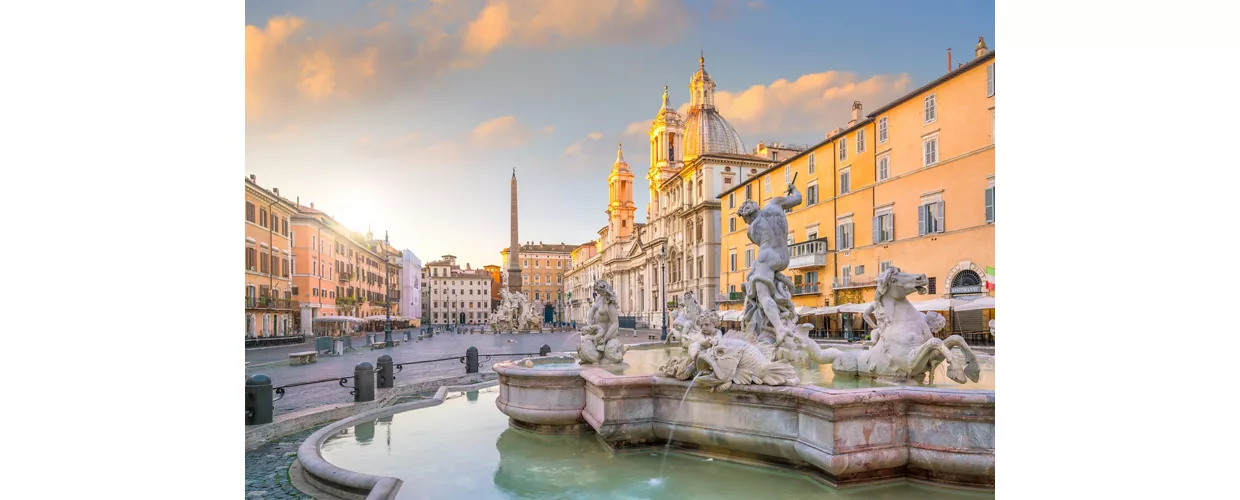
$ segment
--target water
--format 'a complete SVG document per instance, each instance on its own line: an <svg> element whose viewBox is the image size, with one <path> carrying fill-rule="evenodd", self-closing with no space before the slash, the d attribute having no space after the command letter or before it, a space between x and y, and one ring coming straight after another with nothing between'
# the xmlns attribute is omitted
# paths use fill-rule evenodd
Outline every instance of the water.
<svg viewBox="0 0 1240 500"><path fill-rule="evenodd" d="M850 377L835 377L829 364L821 366L811 362L792 362L801 384L818 386L831 389L851 389L894 386L894 384L866 378ZM618 372L623 375L644 375L659 374L658 367L672 357L685 355L685 349L678 347L628 351L623 359L628 366ZM995 390L994 379L994 357L979 355L981 374L978 382L956 383L946 376L946 363L940 364L935 373L935 382L930 387L964 390ZM859 349L859 347L847 346L843 349ZM913 382L905 385L918 385Z"/></svg>
<svg viewBox="0 0 1240 500"><path fill-rule="evenodd" d="M691 390L699 375L694 375L686 389L685 393L682 398L673 417L673 419L664 453L662 462L660 468L660 473L655 484L662 484L664 479L664 467L666 463L667 456L670 452L670 448L674 435L678 418L684 402Z"/></svg>
<svg viewBox="0 0 1240 500"><path fill-rule="evenodd" d="M662 461L646 451L613 455L593 435L545 436L509 428L506 417L496 409L497 388L490 388L462 398L459 392L439 406L405 412L354 427L324 443L322 453L329 462L347 469L405 480L398 499L654 499L683 500L687 498L734 499L756 498L881 500L894 499L994 499L993 492L964 491L903 482L837 491L802 475L702 458L672 452Z"/></svg>

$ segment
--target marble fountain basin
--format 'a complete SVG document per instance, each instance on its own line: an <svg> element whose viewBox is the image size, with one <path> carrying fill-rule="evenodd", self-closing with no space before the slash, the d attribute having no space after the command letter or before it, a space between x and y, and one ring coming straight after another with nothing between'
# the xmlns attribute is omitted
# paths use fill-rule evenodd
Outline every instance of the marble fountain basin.
<svg viewBox="0 0 1240 500"><path fill-rule="evenodd" d="M898 478L939 484L992 489L995 481L993 358L983 361L983 379L959 388L944 376L933 386L888 385L861 380L823 380L830 367L798 367L798 375L810 384L787 386L735 385L730 391L715 393L683 381L656 375L658 364L676 351L652 346L625 354L625 366L579 365L569 356L524 359L495 364L499 387L496 405L514 427L544 434L595 433L612 452L670 446L681 450L743 463L756 463L799 471L836 487L846 487Z"/></svg>

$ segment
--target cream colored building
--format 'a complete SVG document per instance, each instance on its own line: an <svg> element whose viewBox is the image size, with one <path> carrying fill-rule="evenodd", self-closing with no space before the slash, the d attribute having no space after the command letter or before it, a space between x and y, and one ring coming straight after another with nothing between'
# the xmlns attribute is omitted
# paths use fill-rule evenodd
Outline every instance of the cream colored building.
<svg viewBox="0 0 1240 500"><path fill-rule="evenodd" d="M422 270L422 323L440 325L481 325L487 322L491 308L491 274L482 268L474 269L468 264L463 268L457 265L455 256L445 255L439 260L425 264Z"/></svg>
<svg viewBox="0 0 1240 500"><path fill-rule="evenodd" d="M596 271L599 277L610 282L617 293L622 316L635 317L637 325L658 328L661 324L664 303L673 309L686 292L694 292L704 307L714 308L719 288L721 219L719 195L798 151L794 146L771 144L748 153L740 136L714 106L715 85L700 58L699 69L690 80L690 107L683 118L670 104L670 96L665 86L662 104L649 130L649 166L645 175L649 182L648 223L634 221L633 172L619 149L609 177L608 224L598 231L596 263L584 258L568 274L575 291L593 280L585 276ZM573 291L574 303L581 292Z"/></svg>

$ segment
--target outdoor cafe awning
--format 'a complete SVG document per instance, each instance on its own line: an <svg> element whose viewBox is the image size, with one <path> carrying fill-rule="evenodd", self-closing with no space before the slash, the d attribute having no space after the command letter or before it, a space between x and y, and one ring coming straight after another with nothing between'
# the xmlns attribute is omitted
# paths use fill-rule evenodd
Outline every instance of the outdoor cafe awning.
<svg viewBox="0 0 1240 500"><path fill-rule="evenodd" d="M324 316L314 318L312 322L319 323L357 323L361 321L360 319L347 316Z"/></svg>
<svg viewBox="0 0 1240 500"><path fill-rule="evenodd" d="M916 310L921 312L934 311L948 311L953 305L953 301L945 298L939 298L930 300L917 302L912 303Z"/></svg>
<svg viewBox="0 0 1240 500"><path fill-rule="evenodd" d="M728 310L720 313L720 319L723 321L739 321L741 318L743 313L739 310Z"/></svg>
<svg viewBox="0 0 1240 500"><path fill-rule="evenodd" d="M995 309L995 299L992 297L985 297L969 301L957 299L953 300L953 310L958 311L970 311L988 309Z"/></svg>

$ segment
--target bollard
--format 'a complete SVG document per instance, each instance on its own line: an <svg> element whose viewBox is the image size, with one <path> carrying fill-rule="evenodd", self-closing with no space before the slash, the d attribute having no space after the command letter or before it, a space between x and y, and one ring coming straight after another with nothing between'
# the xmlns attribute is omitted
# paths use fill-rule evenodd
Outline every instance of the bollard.
<svg viewBox="0 0 1240 500"><path fill-rule="evenodd" d="M247 378L245 387L246 425L270 424L273 420L273 389L271 379L264 374L257 373Z"/></svg>
<svg viewBox="0 0 1240 500"><path fill-rule="evenodd" d="M394 387L394 370L393 361L390 356L385 354L379 357L377 361L377 387L381 389L390 388Z"/></svg>
<svg viewBox="0 0 1240 500"><path fill-rule="evenodd" d="M478 373L479 369L478 352L477 348L471 345L466 352L466 373Z"/></svg>
<svg viewBox="0 0 1240 500"><path fill-rule="evenodd" d="M549 345L545 344L540 348L539 352L539 356L547 356L551 351L551 349Z"/></svg>
<svg viewBox="0 0 1240 500"><path fill-rule="evenodd" d="M368 362L360 362L355 366L354 389L355 402L368 402L374 400L375 386L375 374L374 367Z"/></svg>

